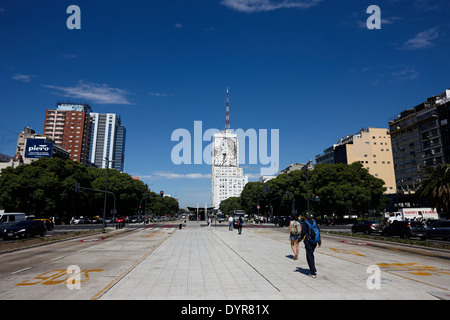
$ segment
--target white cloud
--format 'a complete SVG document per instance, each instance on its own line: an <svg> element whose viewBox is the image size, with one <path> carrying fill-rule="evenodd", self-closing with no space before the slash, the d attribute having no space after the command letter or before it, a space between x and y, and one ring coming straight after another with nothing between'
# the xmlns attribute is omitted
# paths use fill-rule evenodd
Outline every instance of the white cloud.
<svg viewBox="0 0 450 320"><path fill-rule="evenodd" d="M77 55L75 54L64 54L62 55L64 59L73 59L77 57Z"/></svg>
<svg viewBox="0 0 450 320"><path fill-rule="evenodd" d="M419 74L416 70L415 67L411 66L400 65L391 68L391 72L390 74L394 79L402 81L405 80L413 80L417 78L418 78Z"/></svg>
<svg viewBox="0 0 450 320"><path fill-rule="evenodd" d="M290 8L296 8L305 9L310 7L315 6L323 0L282 0L284 1L276 0L222 0L221 4L237 11L245 12L249 13L256 12L270 11L279 9Z"/></svg>
<svg viewBox="0 0 450 320"><path fill-rule="evenodd" d="M415 0L413 5L415 9L422 11L432 11L437 10L440 8L442 3L435 3L435 0L433 0L433 5L431 0Z"/></svg>
<svg viewBox="0 0 450 320"><path fill-rule="evenodd" d="M402 48L407 49L413 50L416 49L429 48L433 46L432 40L433 40L439 37L439 27L435 27L428 30L419 33L413 38L407 41L403 44Z"/></svg>
<svg viewBox="0 0 450 320"><path fill-rule="evenodd" d="M176 23L175 26L176 29L181 29L183 27L181 23Z"/></svg>
<svg viewBox="0 0 450 320"><path fill-rule="evenodd" d="M172 94L164 93L156 92L152 92L148 94L151 96L160 97L169 97L174 95Z"/></svg>
<svg viewBox="0 0 450 320"><path fill-rule="evenodd" d="M11 78L15 80L21 81L24 82L31 82L33 78L38 77L34 75L17 74L14 74Z"/></svg>
<svg viewBox="0 0 450 320"><path fill-rule="evenodd" d="M79 85L72 87L65 87L50 85L43 85L45 87L57 90L61 94L65 97L67 97L86 100L91 103L104 104L125 104L129 105L133 103L129 102L125 96L127 94L126 90L121 89L117 88L112 88L105 84L96 84L80 80Z"/></svg>

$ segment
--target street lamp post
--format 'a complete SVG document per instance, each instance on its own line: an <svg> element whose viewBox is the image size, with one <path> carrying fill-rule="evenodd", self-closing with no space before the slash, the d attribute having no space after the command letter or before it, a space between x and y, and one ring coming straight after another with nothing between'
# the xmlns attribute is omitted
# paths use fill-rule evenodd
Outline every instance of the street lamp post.
<svg viewBox="0 0 450 320"><path fill-rule="evenodd" d="M307 164L305 165L306 171L306 179L307 195L307 209L309 213L310 210L310 206L309 193L308 176L308 168L309 166L312 162L312 160L309 160Z"/></svg>
<svg viewBox="0 0 450 320"><path fill-rule="evenodd" d="M106 228L106 215L105 217L106 212L106 208L108 189L108 181L109 167L109 163L111 162L115 162L115 160L109 160L109 158L105 156L105 160L107 164L106 169L106 177L105 190L104 199L103 218L103 227ZM113 216L115 215L115 205L114 207L114 211Z"/></svg>

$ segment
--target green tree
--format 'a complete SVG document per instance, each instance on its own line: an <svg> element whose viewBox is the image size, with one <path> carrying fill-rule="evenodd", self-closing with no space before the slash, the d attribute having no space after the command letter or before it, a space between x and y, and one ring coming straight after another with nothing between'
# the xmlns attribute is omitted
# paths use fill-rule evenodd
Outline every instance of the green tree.
<svg viewBox="0 0 450 320"><path fill-rule="evenodd" d="M450 215L450 164L440 164L435 167L428 167L426 170L426 174L424 179L420 181L417 192L420 197L428 202L431 206L435 207L439 211L445 211L447 215L447 219Z"/></svg>
<svg viewBox="0 0 450 320"><path fill-rule="evenodd" d="M106 181L106 169L87 167L71 160L64 160L57 158L42 158L33 163L3 170L0 179L0 206L7 211L25 212L40 217L49 217L53 216L70 218L72 216L90 216L103 215L104 193ZM146 198L151 203L161 203L158 214L175 213L178 209L178 202L174 199L161 200L159 196L151 192L142 181L132 179L130 175L112 169L108 170L108 191L115 193L118 215L132 215L137 213L142 199ZM107 216L113 208L113 196L108 193L107 204ZM98 190L97 192L84 189L80 192L75 192L75 183L79 183L83 187Z"/></svg>
<svg viewBox="0 0 450 320"><path fill-rule="evenodd" d="M369 209L374 209L378 212L382 211L385 207L389 200L385 195L384 181L373 176L359 163L356 162L350 165L342 164L327 164L317 165L313 171L311 179L312 191L315 195L319 196L320 200L316 205L319 211L324 215L328 215L335 214L339 216L345 215L351 211L355 211L362 214L367 213Z"/></svg>
<svg viewBox="0 0 450 320"><path fill-rule="evenodd" d="M249 214L255 214L258 212L257 205L260 204L260 211L259 209L260 214L266 212L264 188L264 184L260 182L248 182L245 186L240 196L240 203L242 210Z"/></svg>
<svg viewBox="0 0 450 320"><path fill-rule="evenodd" d="M295 200L295 209L299 214L307 209L308 192L309 190L310 209L321 215L330 215L334 214L340 216L347 214L351 211L362 213L367 213L369 209L374 209L378 212L383 211L389 200L385 195L384 181L373 176L358 162L350 165L342 164L329 164L317 165L314 170L298 170L285 174L281 174L264 184L257 182L247 184L243 190L240 197L242 208L251 214L256 211L257 198L259 189L259 203L261 208L260 213L269 214L268 208L272 206L274 215L290 215L292 211L292 205ZM319 197L320 201L314 201L313 196ZM308 191L306 184L306 175L308 175Z"/></svg>
<svg viewBox="0 0 450 320"><path fill-rule="evenodd" d="M241 210L240 197L231 197L227 199L222 201L221 202L219 208L222 212L222 213L227 214L231 213L235 210Z"/></svg>

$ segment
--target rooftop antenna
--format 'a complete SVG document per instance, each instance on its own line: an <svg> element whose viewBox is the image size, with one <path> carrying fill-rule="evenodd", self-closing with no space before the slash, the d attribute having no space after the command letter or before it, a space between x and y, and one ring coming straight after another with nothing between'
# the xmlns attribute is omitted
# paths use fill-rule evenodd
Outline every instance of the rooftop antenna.
<svg viewBox="0 0 450 320"><path fill-rule="evenodd" d="M227 86L227 95L226 112L226 122L225 131L229 131L230 129L230 120L229 103L229 90Z"/></svg>

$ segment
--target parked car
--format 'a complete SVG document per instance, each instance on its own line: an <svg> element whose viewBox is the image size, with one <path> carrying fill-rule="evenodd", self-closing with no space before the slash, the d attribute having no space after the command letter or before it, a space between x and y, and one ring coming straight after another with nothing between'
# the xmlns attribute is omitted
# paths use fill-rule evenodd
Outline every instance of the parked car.
<svg viewBox="0 0 450 320"><path fill-rule="evenodd" d="M46 228L43 221L36 220L24 220L26 221L21 221L13 224L6 228L3 232L3 240L12 239L16 239L23 238L27 239L36 235L44 237L46 233Z"/></svg>
<svg viewBox="0 0 450 320"><path fill-rule="evenodd" d="M105 219L105 223L113 223L114 219L113 221L113 217L106 217Z"/></svg>
<svg viewBox="0 0 450 320"><path fill-rule="evenodd" d="M44 224L47 230L50 231L54 229L54 225L53 221L52 221L49 219L33 219L37 221L42 221Z"/></svg>
<svg viewBox="0 0 450 320"><path fill-rule="evenodd" d="M383 225L380 221L374 220L362 220L353 224L351 228L352 233L362 232L362 233L366 234L377 233L381 233L383 230Z"/></svg>
<svg viewBox="0 0 450 320"><path fill-rule="evenodd" d="M139 223L141 222L141 218L139 216L135 215L131 217L130 222L133 223Z"/></svg>
<svg viewBox="0 0 450 320"><path fill-rule="evenodd" d="M103 221L102 217L98 216L93 216L95 217L92 217L91 223L95 224L99 224L103 222Z"/></svg>
<svg viewBox="0 0 450 320"><path fill-rule="evenodd" d="M418 221L394 221L383 230L382 235L389 236L399 236L404 239L412 237L418 237L422 240L425 240L427 237L427 231L424 226L422 222Z"/></svg>
<svg viewBox="0 0 450 320"><path fill-rule="evenodd" d="M444 221L439 221L432 223L429 227L427 231L427 234L429 238L442 238L445 240L450 240L450 220L442 220Z"/></svg>
<svg viewBox="0 0 450 320"><path fill-rule="evenodd" d="M276 225L274 226L285 227L289 226L290 222L290 218L289 217L281 216L277 216L272 219L272 222Z"/></svg>

